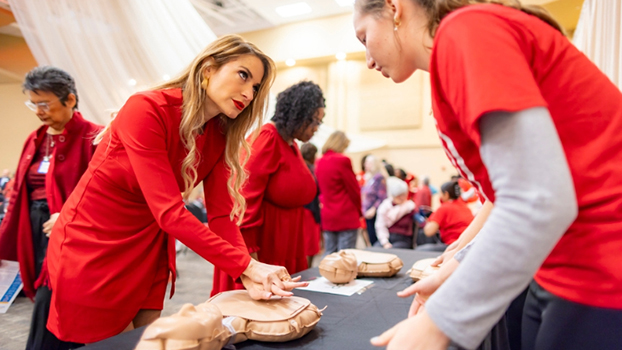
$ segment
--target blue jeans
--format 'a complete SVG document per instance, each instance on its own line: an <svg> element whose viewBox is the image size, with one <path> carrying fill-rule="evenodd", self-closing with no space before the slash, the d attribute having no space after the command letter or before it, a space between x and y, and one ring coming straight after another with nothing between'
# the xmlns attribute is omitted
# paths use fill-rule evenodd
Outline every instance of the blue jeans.
<svg viewBox="0 0 622 350"><path fill-rule="evenodd" d="M358 229L351 229L353 230L335 231L324 231L323 233L325 245L325 251L324 256L338 251L344 249L350 249L355 248L356 244L357 235Z"/></svg>

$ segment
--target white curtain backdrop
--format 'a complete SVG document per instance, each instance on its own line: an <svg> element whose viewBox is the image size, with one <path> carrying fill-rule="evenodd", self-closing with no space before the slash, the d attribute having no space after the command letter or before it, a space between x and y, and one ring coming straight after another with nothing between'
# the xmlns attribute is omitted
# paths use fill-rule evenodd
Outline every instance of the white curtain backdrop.
<svg viewBox="0 0 622 350"><path fill-rule="evenodd" d="M102 1L68 0L10 0L10 6L28 45L39 65L51 65L64 69L76 79L79 97L79 108L87 119L103 124L109 121L111 112L119 109L130 95L173 77L192 61L196 55L216 37L188 0L110 0Z"/></svg>
<svg viewBox="0 0 622 350"><path fill-rule="evenodd" d="M622 89L622 1L618 0L585 0L582 9L577 27L574 34L573 42L577 48L587 55L618 87Z"/></svg>

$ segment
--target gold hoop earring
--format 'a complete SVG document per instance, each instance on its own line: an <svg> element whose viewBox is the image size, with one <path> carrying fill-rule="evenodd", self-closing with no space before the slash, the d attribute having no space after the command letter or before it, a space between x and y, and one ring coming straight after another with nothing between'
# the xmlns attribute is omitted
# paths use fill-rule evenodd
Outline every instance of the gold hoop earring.
<svg viewBox="0 0 622 350"><path fill-rule="evenodd" d="M206 91L209 84L209 78L204 78L201 83L202 88Z"/></svg>

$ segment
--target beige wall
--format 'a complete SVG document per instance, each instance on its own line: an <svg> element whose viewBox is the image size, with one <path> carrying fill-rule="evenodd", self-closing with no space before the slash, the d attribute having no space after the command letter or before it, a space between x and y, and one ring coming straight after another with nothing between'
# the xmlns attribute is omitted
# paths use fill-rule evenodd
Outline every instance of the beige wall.
<svg viewBox="0 0 622 350"><path fill-rule="evenodd" d="M254 43L277 62L278 69L277 78L270 93L274 96L289 86L303 80L315 81L323 90L326 98L326 111L325 124L348 133L355 133L385 141L388 146L370 152L420 177L427 175L433 184L439 186L455 173L440 145L431 113L430 87L428 73L418 72L402 84L396 84L375 71L367 69L364 57L363 47L356 39L353 32L351 14L332 17L290 24L284 26L243 34L246 39ZM364 153L350 154L356 171L360 170L360 160ZM336 52L347 52L347 59L339 62L335 57ZM283 62L289 58L297 59L295 67L287 67Z"/></svg>
<svg viewBox="0 0 622 350"><path fill-rule="evenodd" d="M0 114L0 169L8 169L15 171L22 149L25 139L30 133L41 125L36 115L25 106L23 102L27 100L21 89L21 84L0 84L0 104L2 107Z"/></svg>

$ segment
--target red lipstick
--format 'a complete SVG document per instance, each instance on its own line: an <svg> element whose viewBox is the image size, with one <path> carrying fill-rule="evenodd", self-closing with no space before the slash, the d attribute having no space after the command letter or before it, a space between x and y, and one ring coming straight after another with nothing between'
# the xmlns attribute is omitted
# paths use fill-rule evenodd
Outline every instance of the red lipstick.
<svg viewBox="0 0 622 350"><path fill-rule="evenodd" d="M241 102L234 99L232 99L233 102L237 109L241 111L241 109L242 111L245 107L244 103Z"/></svg>

